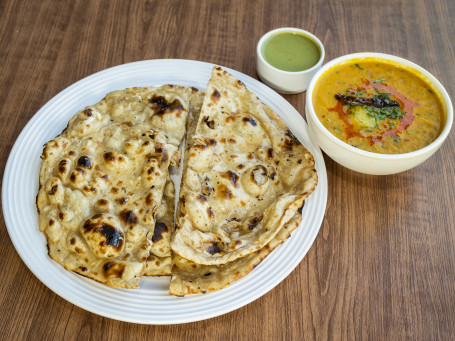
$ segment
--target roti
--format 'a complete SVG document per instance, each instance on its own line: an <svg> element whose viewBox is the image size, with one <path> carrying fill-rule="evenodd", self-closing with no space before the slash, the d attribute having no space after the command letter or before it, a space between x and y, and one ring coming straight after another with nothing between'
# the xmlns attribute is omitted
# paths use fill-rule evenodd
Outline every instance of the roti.
<svg viewBox="0 0 455 341"><path fill-rule="evenodd" d="M197 89L171 85L156 87L133 88L110 93L98 103L76 113L62 134L47 143L43 151L37 202L40 230L46 234L49 256L67 269L111 286L125 288L137 288L151 254L164 259L170 257L170 223L166 222L167 232L161 224L156 224L156 217L163 217L162 206L163 194L173 192L173 186L169 180L169 165L179 165L180 154L178 148L185 134L187 118L190 112L200 104L203 95ZM148 264L148 272L153 273L153 266L160 267L156 262Z"/></svg>
<svg viewBox="0 0 455 341"><path fill-rule="evenodd" d="M298 226L301 220L301 216L300 212L296 212L296 214L284 225L270 242L260 250L231 262L221 265L203 265L194 263L183 258L176 254L173 255L173 260L172 275L169 290L170 294L178 296L182 296L190 294L198 294L218 290L226 287L233 282L245 276L250 272L278 246L285 241Z"/></svg>
<svg viewBox="0 0 455 341"><path fill-rule="evenodd" d="M194 133L188 136L187 160L182 181L179 202L179 215L171 244L172 250L182 258L199 265L223 265L263 249L293 217L316 186L317 178L313 156L295 137L278 115L263 103L238 80L219 67L215 67L208 85Z"/></svg>
<svg viewBox="0 0 455 341"><path fill-rule="evenodd" d="M205 93L193 88L171 85L132 88L109 93L103 100L76 113L62 134L47 143L43 151L37 204L40 230L46 235L49 256L67 269L110 286L137 289L143 276L171 276L169 293L178 296L218 290L245 276L287 238L300 222L303 203L317 185L317 175L312 155L295 137L280 117L264 104L238 80L219 67L215 67ZM185 135L187 139L176 219L174 219L175 186L170 177L170 167L179 166L181 155L179 148Z"/></svg>

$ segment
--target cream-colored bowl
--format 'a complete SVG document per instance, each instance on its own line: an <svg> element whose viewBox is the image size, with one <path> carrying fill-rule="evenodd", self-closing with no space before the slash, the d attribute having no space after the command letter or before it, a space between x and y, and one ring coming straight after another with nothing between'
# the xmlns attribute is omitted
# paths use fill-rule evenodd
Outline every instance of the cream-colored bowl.
<svg viewBox="0 0 455 341"><path fill-rule="evenodd" d="M314 75L321 66L325 56L325 51L323 45L319 39L309 32L298 28L284 27L286 28L278 28L268 32L262 36L257 45L257 61L256 70L258 75L262 82L271 87L280 93L285 94L295 94L305 91ZM290 32L303 34L312 40L319 47L321 55L317 63L312 67L306 70L293 72L281 70L269 64L265 59L263 55L263 45L271 36L281 32Z"/></svg>
<svg viewBox="0 0 455 341"><path fill-rule="evenodd" d="M452 104L447 92L438 80L426 70L419 66L405 59L390 55L378 53L356 53L337 58L327 63L315 74L308 87L306 97L306 116L312 137L326 154L341 165L352 170L363 173L377 175L384 175L402 172L410 169L425 161L437 151L449 134L453 121L453 109ZM388 61L396 62L404 67L417 70L434 88L438 93L441 99L445 116L445 124L439 136L432 143L425 147L412 152L400 154L382 154L370 152L356 148L342 141L329 132L317 118L313 105L313 91L320 78L330 69L337 65L344 64L349 61L358 60L371 57Z"/></svg>

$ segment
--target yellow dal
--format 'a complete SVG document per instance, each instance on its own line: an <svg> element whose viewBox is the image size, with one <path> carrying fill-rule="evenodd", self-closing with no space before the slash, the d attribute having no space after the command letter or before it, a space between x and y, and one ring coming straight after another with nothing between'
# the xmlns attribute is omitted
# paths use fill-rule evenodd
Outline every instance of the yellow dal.
<svg viewBox="0 0 455 341"><path fill-rule="evenodd" d="M321 122L334 136L355 147L372 152L390 154L406 153L420 149L426 146L436 139L440 133L443 126L444 116L440 98L430 84L412 70L405 69L394 64L388 64L373 58L366 58L329 69L321 78L315 87L313 95L313 104L316 114ZM364 91L359 97L370 97L377 93L373 87L384 87L388 89L393 88L408 100L419 104L412 108L413 120L403 131L396 130L398 126L404 127L402 120L386 118L383 122L367 115L361 106L356 106L355 114L342 112L333 109L340 106L334 96L338 93L351 95L355 91ZM401 109L405 109L402 102L398 101ZM390 99L397 100L393 94ZM388 92L382 88L380 92ZM410 119L409 113L405 121ZM347 111L345 105L343 111Z"/></svg>

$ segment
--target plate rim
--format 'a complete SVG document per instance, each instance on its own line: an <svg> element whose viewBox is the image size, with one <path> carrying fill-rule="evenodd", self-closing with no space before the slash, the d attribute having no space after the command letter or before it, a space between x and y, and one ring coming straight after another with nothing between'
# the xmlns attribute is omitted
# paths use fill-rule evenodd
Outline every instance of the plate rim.
<svg viewBox="0 0 455 341"><path fill-rule="evenodd" d="M166 320L162 321L130 318L106 311L102 311L95 309L86 303L75 300L64 293L65 289L56 288L34 268L27 257L20 250L19 242L12 231L14 223L6 205L8 194L8 182L11 177L12 166L16 156L17 151L23 140L26 133L41 117L52 104L63 98L74 89L83 84L121 70L135 67L158 66L162 64L179 64L205 67L210 70L216 64L193 60L179 59L151 59L122 64L98 71L83 78L65 88L50 99L33 115L22 129L10 151L4 171L2 186L2 207L4 219L8 234L19 256L31 272L50 290L67 301L83 309L98 315L121 321L143 324L154 324L154 325L187 323L199 321L222 315L243 307L267 293L280 283L295 269L307 254L315 239L321 227L327 205L327 175L324 160L321 152L316 143L312 141L307 124L298 111L285 99L267 86L250 76L224 66L220 66L237 78L242 80L248 86L254 85L266 92L273 93L274 97L278 96L280 101L285 103L290 116L297 114L296 119L300 120L305 131L294 134L298 137L304 133L311 146L305 145L312 152L318 171L318 185L316 189L322 197L322 214L318 215L316 223L317 227L312 231L308 245L299 255L300 259L291 268L281 272L278 280L266 289L245 299L243 302L237 303L229 307L207 315L201 314L195 318L190 317L177 319L173 321ZM53 265L58 267L74 276L79 276L67 270L59 264L49 258ZM197 296L201 297L207 297L223 290ZM267 100L257 94L266 105ZM210 72L202 77L210 78ZM230 287L235 286L238 281L231 284ZM94 281L82 278L90 283ZM196 297L191 294L186 297ZM308 200L314 197L313 193ZM278 115L284 119L278 111ZM34 228L38 228L37 223Z"/></svg>

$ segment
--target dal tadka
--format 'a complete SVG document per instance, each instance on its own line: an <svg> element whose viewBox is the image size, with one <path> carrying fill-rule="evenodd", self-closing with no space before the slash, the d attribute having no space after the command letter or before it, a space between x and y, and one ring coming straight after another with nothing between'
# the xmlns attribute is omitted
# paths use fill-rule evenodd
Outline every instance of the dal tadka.
<svg viewBox="0 0 455 341"><path fill-rule="evenodd" d="M323 125L335 136L341 140L355 147L375 153L394 154L411 152L425 147L437 138L441 131L444 119L442 103L436 92L428 82L416 71L404 68L392 62L384 62L370 57L330 68L321 78L314 91L313 102L316 114Z"/></svg>

